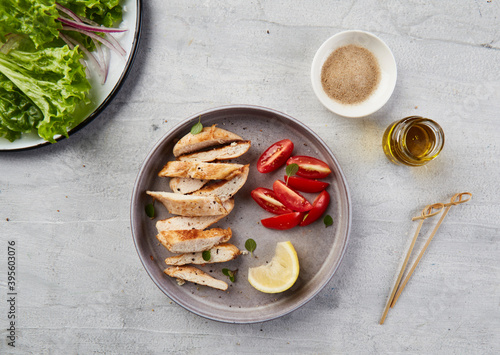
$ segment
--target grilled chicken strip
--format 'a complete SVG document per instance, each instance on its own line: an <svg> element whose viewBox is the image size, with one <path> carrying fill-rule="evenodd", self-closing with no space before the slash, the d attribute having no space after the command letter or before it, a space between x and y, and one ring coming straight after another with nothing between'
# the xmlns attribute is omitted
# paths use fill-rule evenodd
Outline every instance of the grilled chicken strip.
<svg viewBox="0 0 500 355"><path fill-rule="evenodd" d="M175 157L205 149L206 148L243 140L240 136L226 130L216 127L216 125L212 125L211 127L204 127L202 131L195 135L189 133L180 139L173 148L173 153Z"/></svg>
<svg viewBox="0 0 500 355"><path fill-rule="evenodd" d="M211 249L213 247L221 243L227 242L232 236L232 232L230 228L225 229L217 228L213 228L208 230L199 230L195 229L187 230L161 231L156 237L165 248L174 253L183 253L200 252Z"/></svg>
<svg viewBox="0 0 500 355"><path fill-rule="evenodd" d="M169 185L171 189L174 193L187 194L198 190L202 188L209 180L196 179L188 178L183 178L175 177L170 179Z"/></svg>
<svg viewBox="0 0 500 355"><path fill-rule="evenodd" d="M173 266L164 270L164 273L170 276L178 279L192 282L201 285L209 286L210 287L221 290L227 290L228 284L223 281L216 279L204 272L192 266Z"/></svg>
<svg viewBox="0 0 500 355"><path fill-rule="evenodd" d="M197 216L193 217L183 216L177 216L162 220L157 221L156 226L158 232L164 231L175 230L184 230L197 229L202 230L207 228L211 225L217 222L225 217L233 210L234 206L234 199L230 199L222 203L228 214L213 216Z"/></svg>
<svg viewBox="0 0 500 355"><path fill-rule="evenodd" d="M249 165L245 165L245 166L241 168L241 173L236 176L230 180L221 181L208 185L201 189L192 193L191 196L211 196L220 198L221 201L225 201L234 196L244 185L247 179L249 172Z"/></svg>
<svg viewBox="0 0 500 355"><path fill-rule="evenodd" d="M163 192L147 191L147 194L153 197L164 205L170 213L183 216L204 216L227 215L227 211L224 207L222 201L217 196L198 196L184 195L167 192Z"/></svg>
<svg viewBox="0 0 500 355"><path fill-rule="evenodd" d="M217 263L229 261L234 259L238 257L242 252L235 246L229 243L222 243L210 249L210 259L207 261L203 259L203 253L201 252L187 253L171 257L165 259L165 263L168 265L177 265L196 264Z"/></svg>
<svg viewBox="0 0 500 355"><path fill-rule="evenodd" d="M251 145L251 141L239 141L230 143L230 144L208 150L196 152L179 156L177 159L181 161L190 161L211 162L217 160L227 160L234 159L246 153L250 149Z"/></svg>
<svg viewBox="0 0 500 355"><path fill-rule="evenodd" d="M211 180L230 179L236 175L243 165L239 164L217 163L191 162L175 161L169 161L159 173L158 176L163 177L178 177L183 178L204 179Z"/></svg>

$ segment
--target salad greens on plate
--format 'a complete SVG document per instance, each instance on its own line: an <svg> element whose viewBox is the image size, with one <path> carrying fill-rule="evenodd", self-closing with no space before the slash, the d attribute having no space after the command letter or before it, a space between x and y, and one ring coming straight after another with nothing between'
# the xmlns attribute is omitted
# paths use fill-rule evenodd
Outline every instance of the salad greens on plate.
<svg viewBox="0 0 500 355"><path fill-rule="evenodd" d="M94 63L104 82L107 71L107 59L105 54L101 48L101 44L123 56L126 52L109 33L125 31L109 27L121 22L122 10L118 0L58 0L56 4L55 0L0 0L0 136L12 142L21 137L21 134L36 131L40 137L50 142L55 142L54 136L61 135L68 136L67 131L78 124L79 118L73 115L78 107L89 103L88 93L91 87L86 74L87 67L83 59Z"/></svg>

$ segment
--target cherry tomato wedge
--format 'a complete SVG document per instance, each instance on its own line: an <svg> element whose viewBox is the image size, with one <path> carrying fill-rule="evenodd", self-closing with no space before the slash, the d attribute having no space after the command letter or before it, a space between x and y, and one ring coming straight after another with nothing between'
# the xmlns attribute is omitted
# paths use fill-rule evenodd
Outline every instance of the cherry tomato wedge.
<svg viewBox="0 0 500 355"><path fill-rule="evenodd" d="M312 209L312 205L300 194L289 187L283 182L279 180L276 180L273 185L273 191L275 192L277 199L281 202L287 207L295 211L300 212L304 212L308 211Z"/></svg>
<svg viewBox="0 0 500 355"><path fill-rule="evenodd" d="M285 183L289 183L287 185L296 190L303 192L307 192L311 193L320 192L326 189L330 184L325 182L320 181L301 177L293 176L288 177L285 174L284 179Z"/></svg>
<svg viewBox="0 0 500 355"><path fill-rule="evenodd" d="M287 160L287 166L294 163L299 166L299 170L296 174L301 177L315 179L319 178L323 178L327 176L332 172L328 165L324 162L318 159L312 157L306 156L294 156Z"/></svg>
<svg viewBox="0 0 500 355"><path fill-rule="evenodd" d="M258 205L267 211L274 214L284 214L294 212L288 208L279 201L278 200L275 194L272 190L265 188L260 187L255 189L251 192L251 196L255 201Z"/></svg>
<svg viewBox="0 0 500 355"><path fill-rule="evenodd" d="M257 170L262 173L268 173L273 171L277 169L283 165L291 155L294 147L292 141L288 139L284 139L273 144L262 154L258 160L257 165Z"/></svg>
<svg viewBox="0 0 500 355"><path fill-rule="evenodd" d="M303 212L293 212L291 213L285 214L264 219L261 220L262 225L267 228L273 229L284 230L290 229L298 225L302 221L303 217Z"/></svg>
<svg viewBox="0 0 500 355"><path fill-rule="evenodd" d="M328 192L324 190L317 196L313 203L313 207L305 216L301 222L299 226L306 226L312 223L322 216L329 204L330 200L330 196Z"/></svg>

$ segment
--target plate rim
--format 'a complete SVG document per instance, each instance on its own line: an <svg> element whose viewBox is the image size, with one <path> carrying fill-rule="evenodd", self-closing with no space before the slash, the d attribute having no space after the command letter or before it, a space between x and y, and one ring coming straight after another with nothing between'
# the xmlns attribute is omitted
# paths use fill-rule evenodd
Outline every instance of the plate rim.
<svg viewBox="0 0 500 355"><path fill-rule="evenodd" d="M138 51L137 51L140 40L142 23L142 0L136 0L137 9L136 14L136 26L132 43L130 54L124 69L121 74L116 84L100 105L80 123L72 129L68 131L68 137L62 135L54 140L57 142L66 139L86 126L101 114L107 107L119 92L130 72L130 70L136 57ZM10 152L25 151L39 148L55 144L48 141L44 141L33 145L10 149L0 148L0 152Z"/></svg>
<svg viewBox="0 0 500 355"><path fill-rule="evenodd" d="M130 220L131 232L135 248L144 269L152 281L164 295L186 310L201 317L222 323L237 324L248 324L264 322L279 318L288 314L303 306L313 299L331 280L337 271L344 258L349 242L352 225L352 206L349 187L343 171L336 157L326 143L310 128L302 122L287 114L270 108L256 105L236 104L214 107L194 114L184 119L165 133L149 151L142 163L136 177L131 197L130 212ZM147 163L156 150L162 145L167 138L182 127L188 122L196 119L201 115L210 114L219 111L224 111L230 109L243 109L261 111L281 116L293 122L304 129L322 144L328 153L337 165L339 174L345 187L345 192L347 208L347 222L345 240L338 262L333 269L330 275L324 280L322 285L305 299L291 307L268 317L255 318L243 320L220 318L214 316L208 315L189 307L167 293L153 277L146 265L145 258L141 255L137 241L138 237L135 232L138 227L134 220L134 201L136 201L139 193L138 184L139 180L142 175Z"/></svg>

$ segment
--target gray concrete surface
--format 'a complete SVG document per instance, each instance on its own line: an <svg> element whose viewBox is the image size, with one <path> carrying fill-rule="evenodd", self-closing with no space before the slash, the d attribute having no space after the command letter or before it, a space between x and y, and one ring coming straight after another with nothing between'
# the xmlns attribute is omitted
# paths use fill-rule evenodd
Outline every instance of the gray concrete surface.
<svg viewBox="0 0 500 355"><path fill-rule="evenodd" d="M500 9L498 1L231 1L155 1L144 1L143 36L134 68L120 93L100 117L69 139L42 149L0 155L0 354L208 354L231 353L339 354L402 353L427 354L495 354L500 352L499 222L500 102ZM335 277L311 302L285 317L260 324L232 325L202 319L171 302L149 279L135 251L129 227L129 204L134 181L141 163L156 141L185 117L211 107L238 103L262 105L288 113L314 129L334 151L349 182L353 207L352 233L347 253ZM309 79L310 64L316 50L327 37L346 29L369 30L382 38L392 49L398 65L398 83L392 99L379 112L362 119L346 119L328 112L314 96ZM396 167L385 158L380 144L383 131L393 121L415 113L437 120L446 132L446 145L440 157L423 168ZM428 203L446 202L455 192L471 191L473 200L451 210L399 301L382 327L378 322L406 246L417 225L410 220ZM17 348L7 346L7 241L16 240L19 290L16 306ZM427 223L421 232L427 236L434 225Z"/></svg>

